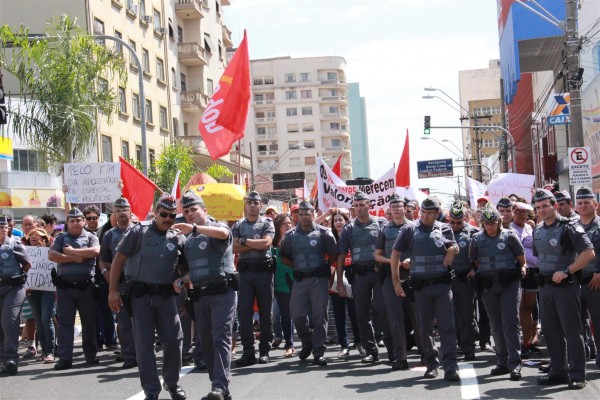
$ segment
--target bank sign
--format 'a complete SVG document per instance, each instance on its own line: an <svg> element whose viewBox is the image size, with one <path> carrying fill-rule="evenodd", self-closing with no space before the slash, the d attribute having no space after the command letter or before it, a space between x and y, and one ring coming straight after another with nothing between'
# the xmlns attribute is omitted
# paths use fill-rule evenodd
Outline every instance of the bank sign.
<svg viewBox="0 0 600 400"><path fill-rule="evenodd" d="M557 125L570 124L570 113L569 109L570 103L570 93L564 93L562 94L554 94L554 102L551 102L551 107L547 119L549 125Z"/></svg>
<svg viewBox="0 0 600 400"><path fill-rule="evenodd" d="M418 177L420 179L426 178L445 177L454 175L453 168L453 164L452 159L441 159L439 160L435 160L417 161Z"/></svg>

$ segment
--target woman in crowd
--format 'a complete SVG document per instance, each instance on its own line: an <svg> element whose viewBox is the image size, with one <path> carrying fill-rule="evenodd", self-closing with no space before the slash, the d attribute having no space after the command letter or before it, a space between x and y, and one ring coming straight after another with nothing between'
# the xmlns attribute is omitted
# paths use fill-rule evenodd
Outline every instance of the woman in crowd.
<svg viewBox="0 0 600 400"><path fill-rule="evenodd" d="M357 322L354 302L353 298L343 297L339 296L336 292L330 292L330 296L332 304L338 339L341 349L338 355L340 357L345 357L349 355L350 345L346 324L346 306L352 327L353 340L356 345L357 349L362 356L367 355L360 344L360 336ZM328 211L332 217L332 231L337 242L344 226L350 222L348 214L339 209L332 209ZM345 268L351 264L351 258L347 256L345 259ZM334 268L332 274L336 274Z"/></svg>
<svg viewBox="0 0 600 400"><path fill-rule="evenodd" d="M55 343L55 330L53 322L53 318L55 314L55 292L51 291L35 290L31 290L27 295L35 320L38 341L41 345L42 353L38 360L48 363L54 363L55 359L54 355ZM44 228L35 228L29 234L29 241L31 246L38 247L50 247L50 238Z"/></svg>
<svg viewBox="0 0 600 400"><path fill-rule="evenodd" d="M295 352L293 342L293 326L291 318L290 309L291 288L293 280L293 269L283 263L278 255L279 251L279 246L286 231L292 228L292 222L290 216L282 213L277 216L274 221L275 233L272 251L277 260L277 264L274 277L274 295L280 312L281 324L283 332L283 338L285 342L285 350L284 357L292 357Z"/></svg>

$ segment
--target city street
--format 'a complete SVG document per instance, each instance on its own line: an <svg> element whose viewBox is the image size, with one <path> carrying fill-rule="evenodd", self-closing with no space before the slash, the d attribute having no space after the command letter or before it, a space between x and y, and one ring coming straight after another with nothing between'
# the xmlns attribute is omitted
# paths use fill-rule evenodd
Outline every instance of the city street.
<svg viewBox="0 0 600 400"><path fill-rule="evenodd" d="M361 365L358 353L353 350L348 360L339 360L335 357L338 351L337 346L329 346L326 354L330 364L324 368L313 366L309 361L301 362L296 358L284 360L282 348L271 351L271 364L233 369L230 389L234 399L392 399L475 399L480 398L545 399L587 399L600 398L600 373L592 361L588 363L588 386L582 391L568 391L566 386L542 387L536 385L535 380L540 374L536 365L523 367L523 381L510 383L507 376L491 377L488 372L493 366L493 353L477 353L478 360L471 363L460 363L462 384L448 383L442 379L443 371L437 379L427 380L422 377L425 369L418 365L419 357L411 351L409 362L411 371L392 371L388 362L380 362L373 365ZM0 378L0 396L1 400L46 399L123 399L140 400L144 398L139 382L137 369L120 370L121 363L115 363L112 352L99 353L100 365L84 368L80 348L77 349L74 369L56 372L50 366L33 361L22 362L19 374L15 376ZM193 371L191 366L183 369L180 384L186 391L189 399L199 399L211 389L207 373ZM160 399L169 399L169 394L162 392Z"/></svg>

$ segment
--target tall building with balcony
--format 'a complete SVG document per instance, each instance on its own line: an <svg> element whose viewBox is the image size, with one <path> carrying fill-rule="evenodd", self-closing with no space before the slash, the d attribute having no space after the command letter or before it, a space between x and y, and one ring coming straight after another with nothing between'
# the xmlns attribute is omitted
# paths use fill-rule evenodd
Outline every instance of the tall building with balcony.
<svg viewBox="0 0 600 400"><path fill-rule="evenodd" d="M342 154L342 180L352 177L352 167L348 96L345 68L345 58L332 56L299 58L284 57L255 60L251 61L252 98L244 144L247 153L251 146L253 155L254 174L268 181L274 173L304 172L310 189L316 178L317 170L316 158L321 156L331 167Z"/></svg>
<svg viewBox="0 0 600 400"><path fill-rule="evenodd" d="M226 49L233 46L230 31L224 23L224 7L230 4L229 0L74 0L48 1L24 0L20 1L0 0L0 25L6 24L16 28L20 25L28 26L30 33L43 33L50 19L64 14L77 19L78 25L91 34L102 34L116 36L134 48L141 63L140 71L126 47L107 39L104 44L123 54L128 70L127 85L112 87L118 97L118 113L110 123L101 117L97 135L97 145L87 161L92 162L117 162L119 156L134 162L142 159L141 111L139 81L140 73L143 79L145 99L147 154L146 159L151 170L163 146L179 141L191 147L200 170L213 163L198 132L198 122L226 66ZM246 173L250 171L250 157L234 152L215 161L237 173L239 166ZM5 89L14 96L18 91L18 83L5 73ZM10 166L6 164L2 170L10 171ZM15 148L15 154L22 148Z"/></svg>

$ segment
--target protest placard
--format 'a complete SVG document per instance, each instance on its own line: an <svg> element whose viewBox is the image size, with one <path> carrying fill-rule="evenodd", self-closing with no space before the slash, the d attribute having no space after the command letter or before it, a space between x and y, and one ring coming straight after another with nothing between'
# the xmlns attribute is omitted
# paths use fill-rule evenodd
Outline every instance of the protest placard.
<svg viewBox="0 0 600 400"><path fill-rule="evenodd" d="M119 187L120 173L120 163L68 163L64 165L64 181L68 189L66 201L72 203L112 203L121 196L121 191Z"/></svg>
<svg viewBox="0 0 600 400"><path fill-rule="evenodd" d="M534 175L511 173L502 173L500 174L495 174L487 186L487 195L495 205L501 197L507 197L511 194L517 194L523 197L529 202L532 196L531 189L534 184L535 179Z"/></svg>
<svg viewBox="0 0 600 400"><path fill-rule="evenodd" d="M31 267L27 274L26 288L35 290L50 291L55 291L56 289L51 280L51 269L56 268L56 264L48 259L49 248L45 247L40 247L24 246L31 262Z"/></svg>
<svg viewBox="0 0 600 400"><path fill-rule="evenodd" d="M238 185L222 183L209 183L211 184L194 185L189 188L202 197L209 215L218 220L231 221L243 218L244 214L244 201L245 191L243 187Z"/></svg>

